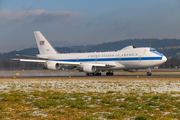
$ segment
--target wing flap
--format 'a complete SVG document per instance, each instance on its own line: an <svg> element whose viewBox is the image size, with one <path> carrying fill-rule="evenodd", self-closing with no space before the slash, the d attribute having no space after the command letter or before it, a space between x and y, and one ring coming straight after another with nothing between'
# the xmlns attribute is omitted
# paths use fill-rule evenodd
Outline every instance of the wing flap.
<svg viewBox="0 0 180 120"><path fill-rule="evenodd" d="M95 64L92 63L87 65L90 65L98 67L115 67L117 65L115 64L103 64L99 63Z"/></svg>

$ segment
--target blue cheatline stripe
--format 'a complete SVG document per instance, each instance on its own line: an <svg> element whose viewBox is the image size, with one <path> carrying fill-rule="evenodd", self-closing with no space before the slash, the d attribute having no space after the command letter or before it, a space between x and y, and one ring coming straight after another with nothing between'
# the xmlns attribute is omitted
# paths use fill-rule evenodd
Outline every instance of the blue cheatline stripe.
<svg viewBox="0 0 180 120"><path fill-rule="evenodd" d="M134 58L121 58L121 61L131 61L136 60L140 60L142 58L136 57Z"/></svg>
<svg viewBox="0 0 180 120"><path fill-rule="evenodd" d="M162 60L162 57L150 57L151 58L149 59L149 57L143 57L140 59L143 60Z"/></svg>
<svg viewBox="0 0 180 120"><path fill-rule="evenodd" d="M130 61L145 60L162 60L162 57L134 57L130 58L101 58L93 59L95 58L91 59L70 59L58 60L54 60L57 61L72 62L87 62L102 61Z"/></svg>

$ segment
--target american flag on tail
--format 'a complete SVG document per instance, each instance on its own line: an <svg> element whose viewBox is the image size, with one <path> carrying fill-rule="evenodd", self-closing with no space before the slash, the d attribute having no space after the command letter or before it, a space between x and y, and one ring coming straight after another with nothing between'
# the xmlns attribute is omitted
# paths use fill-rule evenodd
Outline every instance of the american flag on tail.
<svg viewBox="0 0 180 120"><path fill-rule="evenodd" d="M40 41L40 45L44 45L45 42L44 41Z"/></svg>

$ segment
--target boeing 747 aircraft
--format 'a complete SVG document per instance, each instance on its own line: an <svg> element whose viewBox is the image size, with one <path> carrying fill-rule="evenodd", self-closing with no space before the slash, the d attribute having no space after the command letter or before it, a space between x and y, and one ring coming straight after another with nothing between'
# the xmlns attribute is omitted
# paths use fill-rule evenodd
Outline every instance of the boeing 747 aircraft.
<svg viewBox="0 0 180 120"><path fill-rule="evenodd" d="M148 68L147 76L151 76L152 75L151 70L152 67L160 65L166 62L167 58L162 54L155 50L154 48L146 47L135 48L134 46L128 46L120 50L113 52L101 52L79 53L73 53L61 54L56 51L41 33L40 31L35 31L34 33L37 44L39 50L39 54L36 57L26 56L32 59L19 59L17 60L28 62L37 62L43 64L44 64L44 68L51 70L58 70L61 68L73 70L78 70L81 72L85 72L87 76L92 75L96 76L101 76L101 72L103 71L107 71L106 75L109 76L113 75L113 71L116 70L122 70L131 72L135 72L139 69Z"/></svg>

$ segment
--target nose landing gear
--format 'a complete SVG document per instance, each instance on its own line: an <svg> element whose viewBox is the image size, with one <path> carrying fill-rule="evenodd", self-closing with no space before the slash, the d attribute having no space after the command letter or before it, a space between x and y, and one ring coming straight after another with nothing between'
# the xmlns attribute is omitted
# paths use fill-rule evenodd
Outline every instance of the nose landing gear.
<svg viewBox="0 0 180 120"><path fill-rule="evenodd" d="M148 68L147 75L147 76L151 76L152 75L151 70L151 68Z"/></svg>

